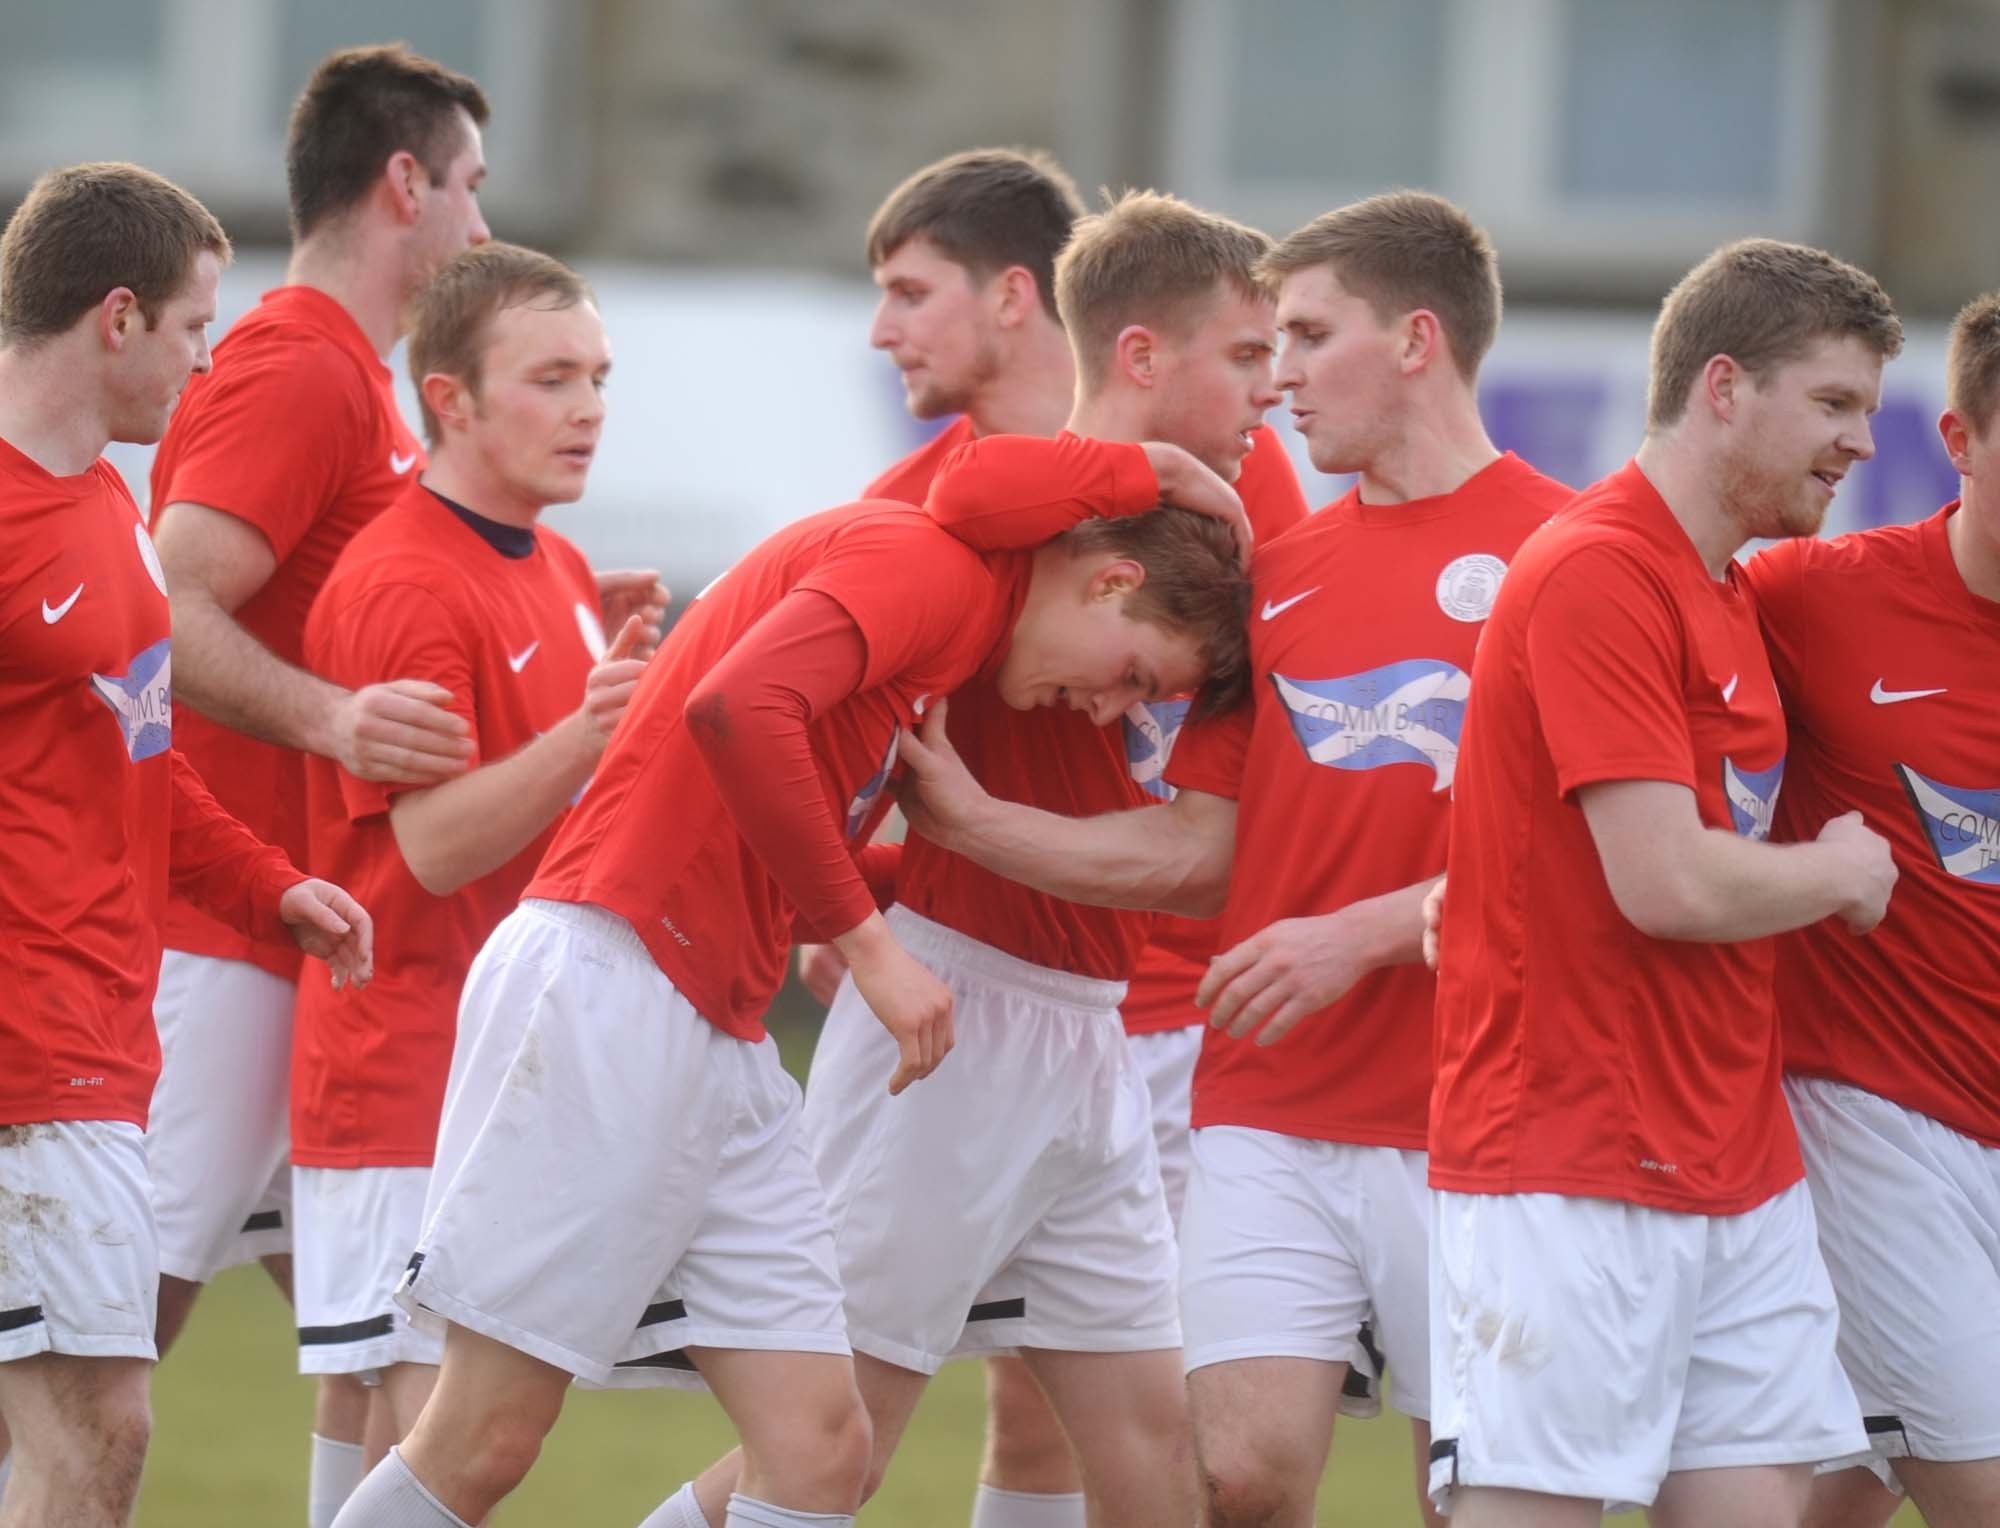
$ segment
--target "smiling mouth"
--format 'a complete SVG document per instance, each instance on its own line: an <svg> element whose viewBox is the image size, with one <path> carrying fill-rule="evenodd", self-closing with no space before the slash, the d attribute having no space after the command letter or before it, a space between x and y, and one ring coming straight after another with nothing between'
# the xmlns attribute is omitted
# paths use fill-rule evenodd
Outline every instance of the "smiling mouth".
<svg viewBox="0 0 2000 1528"><path fill-rule="evenodd" d="M1830 495L1835 492L1844 474L1833 473L1825 471L1814 471L1811 475L1823 484Z"/></svg>

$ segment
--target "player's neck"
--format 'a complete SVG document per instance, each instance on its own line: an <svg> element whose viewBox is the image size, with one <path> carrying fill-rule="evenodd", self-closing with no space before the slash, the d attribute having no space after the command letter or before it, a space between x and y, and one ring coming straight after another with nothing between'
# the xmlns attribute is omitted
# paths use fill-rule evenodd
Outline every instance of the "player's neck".
<svg viewBox="0 0 2000 1528"><path fill-rule="evenodd" d="M545 506L526 499L487 468L474 451L445 447L438 449L421 477L425 486L475 514L496 523L532 530Z"/></svg>
<svg viewBox="0 0 2000 1528"><path fill-rule="evenodd" d="M1066 427L1070 432L1086 438L1110 442L1135 442L1158 438L1147 431L1146 400L1143 395L1110 385L1093 396L1078 390Z"/></svg>
<svg viewBox="0 0 2000 1528"><path fill-rule="evenodd" d="M378 355L386 360L400 336L403 312L409 296L400 252L388 249L359 230L330 230L310 237L295 246L286 271L285 284L307 286L329 295L346 309Z"/></svg>
<svg viewBox="0 0 2000 1528"><path fill-rule="evenodd" d="M1713 457L1677 432L1648 433L1634 456L1639 467L1688 536L1712 577L1722 578L1734 556L1749 539L1736 518L1730 512L1718 485Z"/></svg>
<svg viewBox="0 0 2000 1528"><path fill-rule="evenodd" d="M1362 504L1391 505L1449 495L1501 456L1488 435L1471 394L1453 392L1434 405L1412 410L1397 441L1362 470L1357 487Z"/></svg>
<svg viewBox="0 0 2000 1528"><path fill-rule="evenodd" d="M1966 586L1974 595L1989 601L2000 602L2000 537L1992 524L1997 506L1979 498L1972 482L1961 479L1961 506L1947 524L1947 539L1955 565Z"/></svg>
<svg viewBox="0 0 2000 1528"><path fill-rule="evenodd" d="M1008 434L1052 436L1064 426L1072 407L1074 387L1073 362L1066 337L1057 325L1037 319L1029 330L1015 336L1015 352L1009 355L994 377L982 387L968 409L975 435Z"/></svg>
<svg viewBox="0 0 2000 1528"><path fill-rule="evenodd" d="M68 477L84 472L103 452L111 439L103 408L82 380L90 375L89 368L76 364L66 344L59 340L25 356L13 350L0 351L0 438L53 476Z"/></svg>

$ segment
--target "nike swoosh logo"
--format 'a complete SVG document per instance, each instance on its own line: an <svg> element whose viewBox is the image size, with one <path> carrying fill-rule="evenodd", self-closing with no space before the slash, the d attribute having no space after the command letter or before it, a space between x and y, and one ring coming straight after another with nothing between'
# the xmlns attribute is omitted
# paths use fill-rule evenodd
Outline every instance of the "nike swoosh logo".
<svg viewBox="0 0 2000 1528"><path fill-rule="evenodd" d="M42 616L45 622L52 625L62 620L70 611L81 595L84 585L81 583L58 605L51 607L45 598L42 604Z"/></svg>
<svg viewBox="0 0 2000 1528"><path fill-rule="evenodd" d="M417 456L413 453L405 456L392 451L389 460L392 472L399 476L407 473L417 460Z"/></svg>
<svg viewBox="0 0 2000 1528"><path fill-rule="evenodd" d="M1878 678L1871 689L1869 697L1872 702L1879 705L1885 705L1947 693L1945 687L1897 691L1885 689L1882 680Z"/></svg>
<svg viewBox="0 0 2000 1528"><path fill-rule="evenodd" d="M1318 591L1319 585L1276 604L1267 600L1262 609L1261 618L1267 622Z"/></svg>
<svg viewBox="0 0 2000 1528"><path fill-rule="evenodd" d="M1721 695L1725 704L1730 703L1740 680L1740 674L1732 676L1730 680L1721 688Z"/></svg>
<svg viewBox="0 0 2000 1528"><path fill-rule="evenodd" d="M517 655L512 654L508 655L508 662L512 671L517 674L521 672L539 648L539 639Z"/></svg>

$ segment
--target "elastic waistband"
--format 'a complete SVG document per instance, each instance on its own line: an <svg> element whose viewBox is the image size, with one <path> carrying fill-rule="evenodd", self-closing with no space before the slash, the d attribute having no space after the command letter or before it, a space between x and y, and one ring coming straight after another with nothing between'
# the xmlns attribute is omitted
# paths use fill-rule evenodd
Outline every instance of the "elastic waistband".
<svg viewBox="0 0 2000 1528"><path fill-rule="evenodd" d="M896 936L914 955L946 976L968 977L1079 1010L1107 1014L1115 1022L1127 989L1127 983L1078 975L1032 964L898 905L889 908L886 918Z"/></svg>
<svg viewBox="0 0 2000 1528"><path fill-rule="evenodd" d="M559 924L585 935L612 945L653 965L655 960L633 925L624 917L593 903L575 903L528 897L520 903L518 910L543 920Z"/></svg>

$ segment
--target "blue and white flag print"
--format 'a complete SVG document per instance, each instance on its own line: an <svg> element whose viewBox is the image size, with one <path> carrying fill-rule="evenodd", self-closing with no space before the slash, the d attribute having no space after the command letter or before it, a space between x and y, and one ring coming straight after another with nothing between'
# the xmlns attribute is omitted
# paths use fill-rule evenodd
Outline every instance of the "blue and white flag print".
<svg viewBox="0 0 2000 1528"><path fill-rule="evenodd" d="M169 639L164 638L136 655L125 675L91 675L91 689L117 717L130 760L138 762L165 752L171 745L171 668Z"/></svg>
<svg viewBox="0 0 2000 1528"><path fill-rule="evenodd" d="M1162 800L1171 800L1175 792L1163 777L1176 738L1191 708L1191 701L1178 699L1133 704L1125 713L1122 722L1127 760L1133 778L1148 793Z"/></svg>
<svg viewBox="0 0 2000 1528"><path fill-rule="evenodd" d="M1434 791L1447 791L1453 782L1470 683L1469 675L1445 660L1408 659L1346 677L1327 679L1297 679L1274 673L1270 677L1300 745L1312 762L1343 770L1365 770L1406 763L1429 765L1435 773Z"/></svg>
<svg viewBox="0 0 2000 1528"><path fill-rule="evenodd" d="M1946 785L1899 764L1896 768L1917 811L1921 825L1942 867L1953 876L1983 885L2000 887L2000 789L1978 789Z"/></svg>
<svg viewBox="0 0 2000 1528"><path fill-rule="evenodd" d="M1758 840L1768 840L1786 761L1781 757L1776 764L1762 771L1742 769L1727 757L1723 761L1723 781L1730 808L1734 830L1741 836Z"/></svg>
<svg viewBox="0 0 2000 1528"><path fill-rule="evenodd" d="M850 802L845 825L845 835L850 841L862 831L873 808L888 782L898 756L897 749L902 729L894 728L891 733L886 752L880 767L862 786Z"/></svg>

